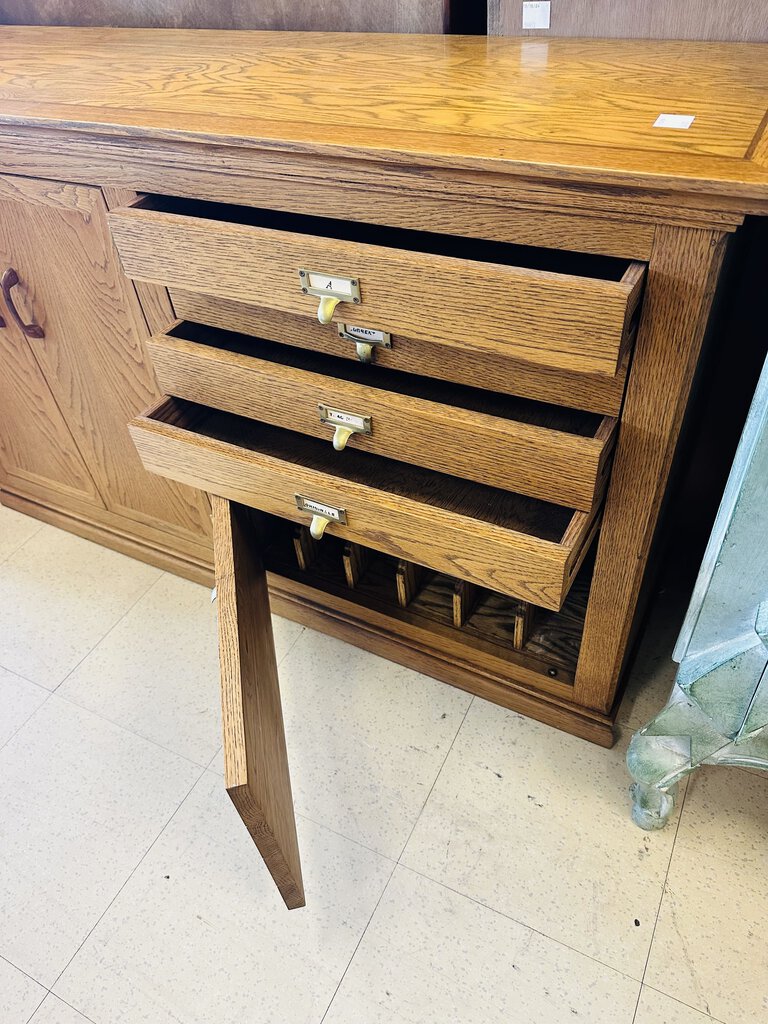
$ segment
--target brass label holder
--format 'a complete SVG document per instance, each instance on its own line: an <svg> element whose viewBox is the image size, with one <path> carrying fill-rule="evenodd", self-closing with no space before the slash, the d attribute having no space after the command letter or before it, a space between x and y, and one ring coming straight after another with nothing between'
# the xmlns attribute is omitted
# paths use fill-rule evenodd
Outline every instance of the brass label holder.
<svg viewBox="0 0 768 1024"><path fill-rule="evenodd" d="M370 435L372 431L372 419L370 415L364 415L353 413L330 407L322 403L317 403L321 422L330 424L335 427L333 438L333 445L336 451L343 451L350 437L355 433Z"/></svg>
<svg viewBox="0 0 768 1024"><path fill-rule="evenodd" d="M298 271L300 285L302 293L320 297L317 316L320 323L325 324L330 323L335 310L339 303L344 301L359 304L361 300L359 281L355 278L346 277L303 268Z"/></svg>
<svg viewBox="0 0 768 1024"><path fill-rule="evenodd" d="M344 323L338 323L338 337L354 342L358 359L362 362L369 363L373 362L374 346L380 346L384 348L392 348L391 334L383 331Z"/></svg>
<svg viewBox="0 0 768 1024"><path fill-rule="evenodd" d="M311 514L310 533L314 540L320 540L330 522L335 522L345 526L347 519L346 509L325 504L295 493L296 506L299 510Z"/></svg>

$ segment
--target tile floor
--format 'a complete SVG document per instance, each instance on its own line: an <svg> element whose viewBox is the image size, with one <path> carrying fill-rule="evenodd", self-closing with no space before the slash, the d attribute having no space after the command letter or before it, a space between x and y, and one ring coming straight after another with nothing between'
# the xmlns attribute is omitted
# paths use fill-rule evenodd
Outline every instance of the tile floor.
<svg viewBox="0 0 768 1024"><path fill-rule="evenodd" d="M742 770L706 770L690 780L673 823L661 833L645 834L631 824L623 758L630 733L661 706L675 674L669 655L684 607L679 595L661 594L620 713L621 737L613 751L602 750L285 620L275 621L308 908L286 912L222 788L214 608L205 589L0 508L0 1024L570 1024L579 1019L595 1024L755 1024L768 1022L768 778Z"/></svg>

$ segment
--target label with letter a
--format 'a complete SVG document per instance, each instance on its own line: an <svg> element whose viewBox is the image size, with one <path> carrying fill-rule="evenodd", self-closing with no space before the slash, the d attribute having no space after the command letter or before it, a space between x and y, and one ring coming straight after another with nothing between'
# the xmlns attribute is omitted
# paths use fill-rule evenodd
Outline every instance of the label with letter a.
<svg viewBox="0 0 768 1024"><path fill-rule="evenodd" d="M304 511L314 515L318 515L330 520L344 524L346 523L346 510L318 502L300 495L296 494L295 499L297 507L300 511Z"/></svg>
<svg viewBox="0 0 768 1024"><path fill-rule="evenodd" d="M351 279L347 278L333 277L309 271L308 275L309 287L316 290L330 293L335 295L342 294L352 297L354 290Z"/></svg>

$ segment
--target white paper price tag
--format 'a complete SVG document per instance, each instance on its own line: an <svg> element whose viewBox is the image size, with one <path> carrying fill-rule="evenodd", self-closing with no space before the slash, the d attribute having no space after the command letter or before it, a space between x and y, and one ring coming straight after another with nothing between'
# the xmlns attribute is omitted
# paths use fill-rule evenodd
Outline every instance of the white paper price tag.
<svg viewBox="0 0 768 1024"><path fill-rule="evenodd" d="M522 29L549 29L550 25L551 5L550 0L532 0L532 2L524 2L522 6Z"/></svg>

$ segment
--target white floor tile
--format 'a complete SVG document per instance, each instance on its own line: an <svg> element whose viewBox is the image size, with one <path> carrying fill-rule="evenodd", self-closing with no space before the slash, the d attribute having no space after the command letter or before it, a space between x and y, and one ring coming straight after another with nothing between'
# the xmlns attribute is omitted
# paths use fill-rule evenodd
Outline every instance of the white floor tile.
<svg viewBox="0 0 768 1024"><path fill-rule="evenodd" d="M58 693L151 740L206 767L221 744L219 670L215 603L210 603L210 590L167 574L147 592L63 683ZM280 658L300 634L303 627L283 619L274 619L276 648Z"/></svg>
<svg viewBox="0 0 768 1024"><path fill-rule="evenodd" d="M53 695L0 751L0 953L49 988L200 774L196 766Z"/></svg>
<svg viewBox="0 0 768 1024"><path fill-rule="evenodd" d="M0 748L4 745L17 729L21 727L34 712L49 697L49 691L12 673L0 668Z"/></svg>
<svg viewBox="0 0 768 1024"><path fill-rule="evenodd" d="M299 836L308 906L301 910L287 911L216 774L206 773L55 986L57 993L101 1024L318 1024L392 871L393 863L312 823L299 818Z"/></svg>
<svg viewBox="0 0 768 1024"><path fill-rule="evenodd" d="M42 528L42 522L0 505L0 563L7 558L24 543Z"/></svg>
<svg viewBox="0 0 768 1024"><path fill-rule="evenodd" d="M647 986L643 986L634 1024L711 1024L713 1018L674 999L662 994Z"/></svg>
<svg viewBox="0 0 768 1024"><path fill-rule="evenodd" d="M4 1024L26 1024L37 1007L46 995L46 989L12 965L6 960L0 957L0 1021Z"/></svg>
<svg viewBox="0 0 768 1024"><path fill-rule="evenodd" d="M597 1024L632 1024L639 983L404 868L398 867L376 912L330 1009L325 1024L459 1024L571 1024L575 1019Z"/></svg>
<svg viewBox="0 0 768 1024"><path fill-rule="evenodd" d="M87 1018L51 993L46 998L31 1020L29 1024L91 1024Z"/></svg>
<svg viewBox="0 0 768 1024"><path fill-rule="evenodd" d="M690 781L645 982L729 1024L764 1024L768 1019L768 945L765 940L768 909L768 787L761 777L732 768L708 768L697 771Z"/></svg>
<svg viewBox="0 0 768 1024"><path fill-rule="evenodd" d="M386 856L398 858L472 698L468 694L327 636L307 629L279 666L294 798L297 811Z"/></svg>
<svg viewBox="0 0 768 1024"><path fill-rule="evenodd" d="M645 964L674 836L674 827L655 833L644 833L631 822L624 741L608 751L478 699L473 704L403 856L403 863L639 980Z"/></svg>
<svg viewBox="0 0 768 1024"><path fill-rule="evenodd" d="M0 564L0 665L49 689L54 689L115 623L161 574L159 570L67 533L45 526L5 561Z"/></svg>

